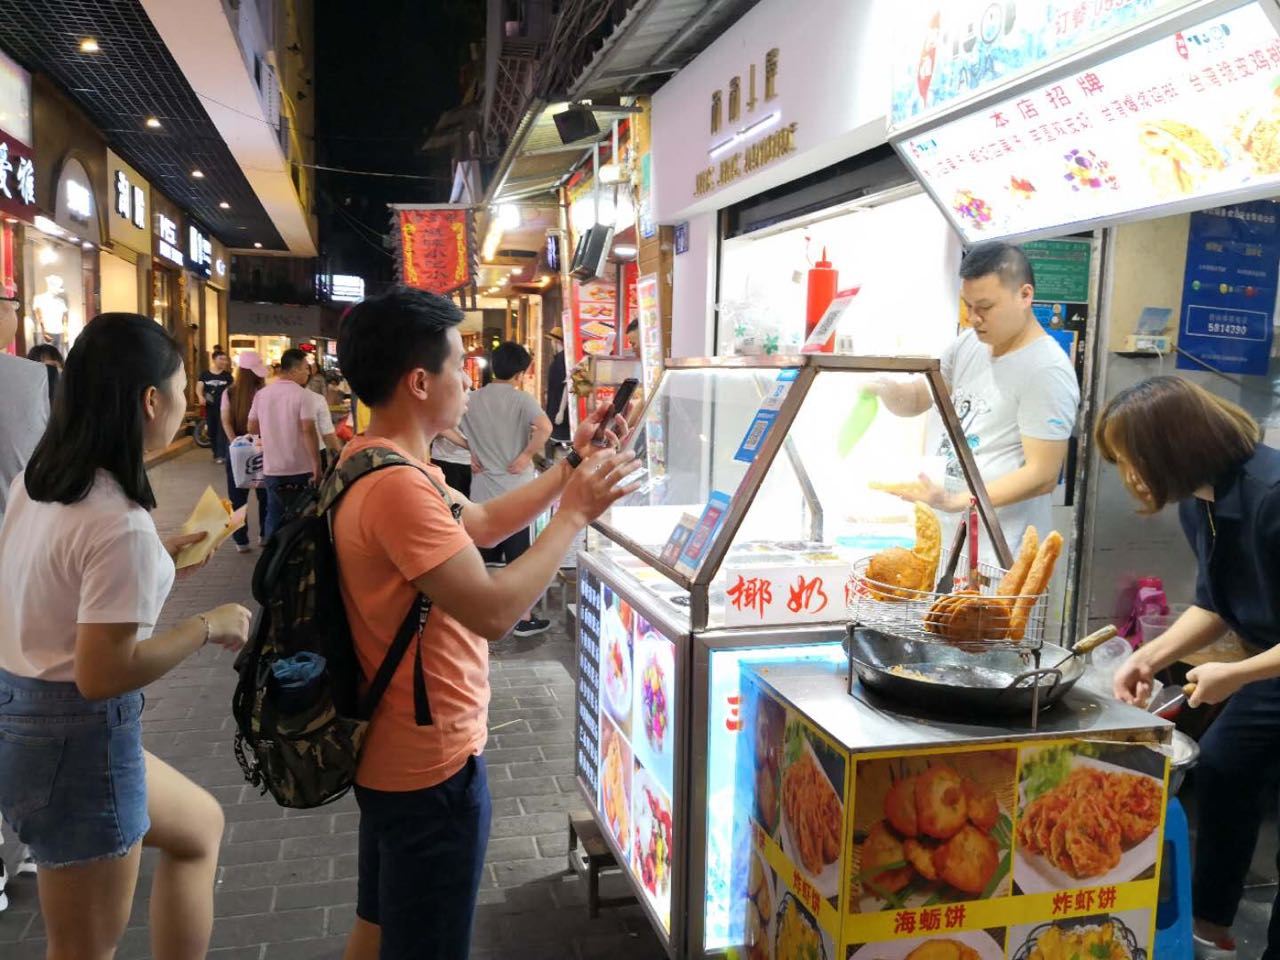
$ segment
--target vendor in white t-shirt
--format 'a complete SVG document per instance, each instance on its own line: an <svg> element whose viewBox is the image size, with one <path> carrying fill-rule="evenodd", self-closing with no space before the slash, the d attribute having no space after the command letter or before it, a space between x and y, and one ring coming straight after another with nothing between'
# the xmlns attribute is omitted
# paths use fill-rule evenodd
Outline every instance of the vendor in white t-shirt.
<svg viewBox="0 0 1280 960"><path fill-rule="evenodd" d="M1027 525L1034 525L1042 536L1051 528L1051 494L1057 484L1076 420L1080 397L1074 368L1060 345L1044 331L1032 311L1036 283L1025 252L1011 244L994 241L973 246L961 263L961 297L968 308L972 326L947 347L941 358L941 369L963 430L1011 548L1015 551ZM946 513L957 513L968 508L970 496L950 440L944 435L939 453L947 459L945 487L921 476L922 491L903 499L921 500ZM878 381L871 387L893 414L912 417L930 409L931 395L923 377L904 382Z"/></svg>

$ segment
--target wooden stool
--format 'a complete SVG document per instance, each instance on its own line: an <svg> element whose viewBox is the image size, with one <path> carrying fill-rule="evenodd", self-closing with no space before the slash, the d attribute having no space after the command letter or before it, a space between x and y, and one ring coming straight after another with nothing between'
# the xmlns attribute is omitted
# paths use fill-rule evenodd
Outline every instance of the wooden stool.
<svg viewBox="0 0 1280 960"><path fill-rule="evenodd" d="M636 902L633 896L628 896L601 898L599 891L599 880L601 871L621 871L622 867L617 862L593 818L588 814L569 814L569 848L568 853L569 871L586 880L588 889L588 908L591 919L598 917L600 908L621 906Z"/></svg>

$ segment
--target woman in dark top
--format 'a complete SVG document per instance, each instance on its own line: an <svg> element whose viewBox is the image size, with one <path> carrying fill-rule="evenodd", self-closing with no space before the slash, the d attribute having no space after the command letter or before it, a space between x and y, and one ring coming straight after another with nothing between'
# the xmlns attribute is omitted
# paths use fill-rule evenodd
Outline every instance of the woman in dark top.
<svg viewBox="0 0 1280 960"><path fill-rule="evenodd" d="M1212 704L1231 698L1202 741L1196 776L1198 818L1193 895L1197 958L1228 958L1237 956L1230 933L1267 801L1275 802L1274 782L1280 771L1280 452L1262 444L1260 426L1246 411L1179 377L1155 377L1123 391L1104 410L1095 432L1103 458L1117 465L1129 490L1151 514L1177 501L1182 527L1197 557L1195 604L1162 636L1136 651L1115 675L1114 691L1124 701L1142 705L1150 695L1154 674L1234 630L1252 655L1238 663L1210 662L1191 670L1187 678L1197 686L1189 705ZM1273 908L1265 960L1280 960L1280 910Z"/></svg>

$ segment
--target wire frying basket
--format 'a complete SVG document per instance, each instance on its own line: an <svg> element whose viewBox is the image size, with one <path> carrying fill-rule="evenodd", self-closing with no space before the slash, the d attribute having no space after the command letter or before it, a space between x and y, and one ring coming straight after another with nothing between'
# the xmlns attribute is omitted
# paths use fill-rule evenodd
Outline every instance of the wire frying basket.
<svg viewBox="0 0 1280 960"><path fill-rule="evenodd" d="M998 586L1006 571L988 563L978 563L976 582L972 584L957 576L954 591L920 590L883 583L867 577L871 559L865 558L854 563L846 590L847 612L852 623L911 640L934 643L943 643L976 653L992 649L1012 649L1022 651L1039 651L1044 641L1048 594L1007 596L998 594Z"/></svg>

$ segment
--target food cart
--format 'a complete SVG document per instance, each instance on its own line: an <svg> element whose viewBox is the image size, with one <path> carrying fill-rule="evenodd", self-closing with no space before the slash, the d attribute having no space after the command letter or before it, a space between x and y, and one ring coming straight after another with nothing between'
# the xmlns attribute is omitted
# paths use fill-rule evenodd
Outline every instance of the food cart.
<svg viewBox="0 0 1280 960"><path fill-rule="evenodd" d="M1145 712L1078 691L1044 712L1034 730L1025 716L968 710L962 719L869 690L840 664L803 663L746 668L742 690L742 717L754 748L739 749L736 824L750 838L745 887L737 895L746 960L917 960L990 960L1100 956L1141 960L1151 958L1160 883L1168 760L1158 746L1171 738L1171 725Z"/></svg>
<svg viewBox="0 0 1280 960"><path fill-rule="evenodd" d="M934 359L809 355L671 360L636 423L641 487L594 523L586 550L578 555L576 774L584 797L670 956L721 955L741 942L733 921L734 890L746 882L744 858L735 878L734 832L735 757L750 739L738 696L744 663L800 662L826 665L845 663L846 587L854 564L884 549L912 547L917 535L914 507L876 487L915 480L922 471L972 490L998 556L1009 566L1009 551L979 479ZM865 388L877 377L925 375L940 416L894 417ZM946 441L958 451L959 475L944 479L943 458L924 455Z"/></svg>

